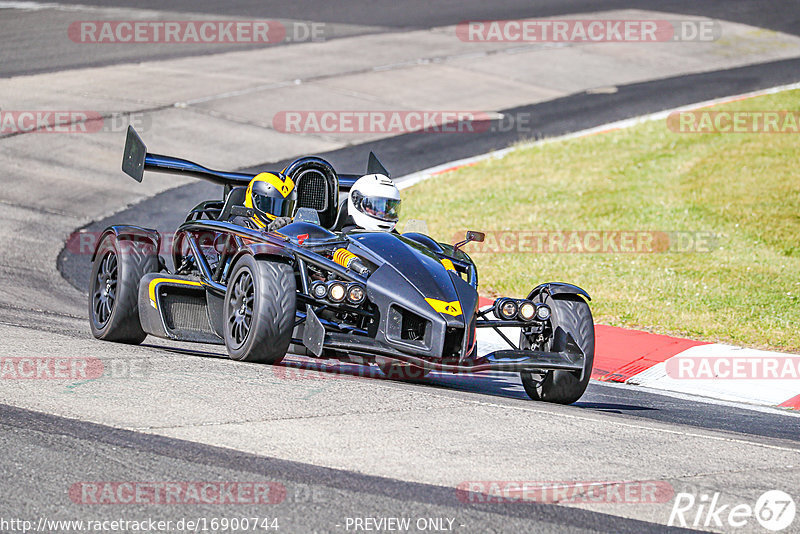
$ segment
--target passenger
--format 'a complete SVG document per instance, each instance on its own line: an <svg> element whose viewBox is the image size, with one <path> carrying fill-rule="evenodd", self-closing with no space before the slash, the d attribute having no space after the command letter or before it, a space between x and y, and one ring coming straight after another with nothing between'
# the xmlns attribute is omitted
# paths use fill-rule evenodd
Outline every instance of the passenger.
<svg viewBox="0 0 800 534"><path fill-rule="evenodd" d="M381 174L371 174L360 177L353 185L349 193L346 205L348 214L344 220L340 230L345 233L358 229L377 231L393 232L398 221L401 204L400 192L391 179Z"/></svg>

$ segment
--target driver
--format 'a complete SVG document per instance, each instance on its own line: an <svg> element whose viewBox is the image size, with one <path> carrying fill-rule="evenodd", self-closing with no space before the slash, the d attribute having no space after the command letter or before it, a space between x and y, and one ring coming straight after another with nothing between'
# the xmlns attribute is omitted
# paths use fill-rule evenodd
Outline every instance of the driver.
<svg viewBox="0 0 800 534"><path fill-rule="evenodd" d="M280 173L273 173L263 172L254 177L249 184L246 192L244 206L254 210L254 216L244 219L243 224L252 228L263 229L270 231L277 230L292 222L291 216L294 212L297 201L297 194L294 183L291 178Z"/></svg>
<svg viewBox="0 0 800 534"><path fill-rule="evenodd" d="M381 174L371 174L360 177L352 186L347 200L348 216L342 229L345 233L358 228L367 230L393 232L398 221L401 204L400 192L391 179Z"/></svg>

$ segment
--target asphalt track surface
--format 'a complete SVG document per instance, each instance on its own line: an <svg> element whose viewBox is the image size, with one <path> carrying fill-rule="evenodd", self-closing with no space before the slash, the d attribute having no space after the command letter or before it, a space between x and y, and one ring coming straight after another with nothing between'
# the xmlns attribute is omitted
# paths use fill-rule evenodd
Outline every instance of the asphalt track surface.
<svg viewBox="0 0 800 534"><path fill-rule="evenodd" d="M253 18L269 17L397 28L427 28L457 23L464 20L494 20L553 16L631 8L704 16L712 18L719 17L784 32L798 31L797 23L800 19L795 3L787 0L774 0L766 4L744 0L709 0L702 2L687 0L642 1L616 0L497 0L490 3L477 0L406 0L402 3L391 0L357 0L341 3L320 2L316 0L298 0L291 2L279 0L237 0L225 2L186 0L173 0L167 4L158 0L66 0L59 4L112 7L126 7L194 13L205 13Z"/></svg>
<svg viewBox="0 0 800 534"><path fill-rule="evenodd" d="M527 138L549 137L589 128L615 121L723 96L741 93L793 82L800 67L800 59L729 70L623 86L613 95L580 94L535 105L502 111L507 115L528 114L535 118L530 132L500 131L503 127L497 120L485 133L426 135L412 133L320 154L342 172L360 172L370 150L374 150L394 176L401 176L448 161L488 152ZM590 410L623 413L633 417L683 424L704 428L800 441L800 417L777 417L773 414L670 397L642 390L625 389L592 382L586 394L577 405ZM160 193L154 197L86 227L88 232L99 232L113 224L138 224L170 234L182 222L187 212L202 199L219 198L221 188L201 181ZM59 268L66 279L81 291L87 291L90 262L86 254L72 254L65 248L59 259ZM444 376L424 382L439 387L470 391L483 387L486 394L504 395L503 391L485 391L486 383L460 379L453 381ZM255 172L266 169L281 169L288 161L266 163L247 170ZM149 174L145 179L169 179L168 175Z"/></svg>
<svg viewBox="0 0 800 534"><path fill-rule="evenodd" d="M4 507L23 517L86 515L85 510L69 501L63 480L131 480L137 474L148 480L273 480L287 486L287 500L272 510L241 508L241 515L279 517L294 528L288 531L325 532L348 516L377 516L452 517L468 525L471 532L519 532L533 529L551 532L635 532L667 530L657 525L594 512L543 504L463 505L451 489L372 476L248 454L181 440L144 434L0 405L0 442L5 451L0 462ZM676 106L797 81L798 59L624 86L614 95L579 94L542 104L507 110L503 113L530 113L536 118L530 132L502 131L498 126L483 134L426 136L411 134L321 154L343 172L360 171L369 150L375 150L395 176L506 146L523 139L557 135ZM753 2L647 2L633 5L629 2L467 2L356 2L341 6L304 0L296 3L236 2L219 7L209 2L171 2L170 11L263 17L355 23L366 27L413 28L455 23L467 19L493 19L544 16L628 7L717 16L795 34L800 26L794 3L771 3L769 10ZM742 407L725 406L593 382L577 406L583 410L618 414L631 420L645 419L729 432L732 437L747 435L767 444L795 447L800 439L800 419ZM188 208L208 196L217 196L219 189L199 182L168 191L88 227L92 231L114 223L138 223L172 232ZM444 396L484 395L499 403L517 404L522 398L506 392L502 383L492 384L437 375L420 383L392 383L392 387L405 389L428 388ZM174 52L152 48L143 56L84 57L78 52L51 65L46 62L20 63L17 74L164 57ZM86 259L62 254L58 265L67 280L80 289L86 289ZM164 516L164 510L133 506L124 510L97 507L91 510L92 518ZM169 511L169 517L222 515L222 509L211 506ZM162 9L162 2L88 2L79 4ZM180 54L214 53L210 50L192 50ZM278 166L283 162L265 162L264 168Z"/></svg>
<svg viewBox="0 0 800 534"><path fill-rule="evenodd" d="M65 509L73 512L72 516L94 520L149 517L176 521L183 517L231 517L230 506L192 505L185 515L174 508L167 512L157 506L131 505L121 511L102 506L88 515L66 495L64 480L75 480L76 464L84 466L87 480L129 480L133 471L150 480L219 480L244 482L266 480L280 484L285 488L285 501L271 505L241 505L234 514L239 517L278 518L281 532L312 532L345 531L346 517L403 517L452 519L455 531L468 527L470 532L526 532L534 525L537 531L632 533L654 530L654 524L552 505L525 503L491 504L462 502L453 489L394 480L277 459L266 458L180 440L142 434L0 405L0 438L5 452L0 459L0 467L4 473L14 473L31 464L51 466L38 476L19 476L6 480L3 485L5 505L16 511L16 516L31 519L63 516ZM34 490L45 499L31 499ZM98 462L97 457L114 460Z"/></svg>
<svg viewBox="0 0 800 534"><path fill-rule="evenodd" d="M36 522L39 518L88 520L145 519L177 521L182 518L243 517L278 518L282 532L342 532L347 518L372 517L451 518L457 532L595 532L624 533L676 531L659 525L602 513L540 503L464 503L453 488L405 481L250 454L186 441L136 432L0 405L0 442L5 453L0 457L0 470L5 474L2 488L4 517L12 516ZM242 483L268 481L284 486L286 500L274 505L175 505L167 507L158 505L90 506L74 502L69 488L79 481L221 481ZM654 400L651 410L681 410L679 402L631 394L631 405L617 395L613 405L591 402L603 395L593 386L578 406L626 413ZM716 416L741 421L748 415L720 409ZM759 439L766 446L791 447L785 440ZM496 401L512 407L522 399L507 398ZM441 395L463 395L465 391L442 389ZM413 388L421 386L396 382L390 385L397 388ZM688 418L698 417L689 410Z"/></svg>

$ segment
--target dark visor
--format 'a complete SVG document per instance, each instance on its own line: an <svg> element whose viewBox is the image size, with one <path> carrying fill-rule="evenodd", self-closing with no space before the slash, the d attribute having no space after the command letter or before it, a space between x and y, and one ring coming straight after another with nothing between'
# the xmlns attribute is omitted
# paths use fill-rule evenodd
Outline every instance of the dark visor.
<svg viewBox="0 0 800 534"><path fill-rule="evenodd" d="M254 207L260 212L276 217L282 217L291 216L295 205L295 199L291 197L287 198L279 197L275 197L264 195L254 195Z"/></svg>
<svg viewBox="0 0 800 534"><path fill-rule="evenodd" d="M391 222L397 222L399 219L399 215L401 203L401 199L396 199L380 197L366 197L359 194L360 200L360 207L363 212L382 221Z"/></svg>

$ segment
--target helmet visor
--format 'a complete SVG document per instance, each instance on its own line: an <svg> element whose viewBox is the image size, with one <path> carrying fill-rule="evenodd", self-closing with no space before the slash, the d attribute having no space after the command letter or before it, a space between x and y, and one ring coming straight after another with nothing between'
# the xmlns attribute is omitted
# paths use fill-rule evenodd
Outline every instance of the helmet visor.
<svg viewBox="0 0 800 534"><path fill-rule="evenodd" d="M262 214L267 214L273 216L268 218L292 216L296 200L293 196L285 198L278 196L272 196L256 194L252 196L255 209Z"/></svg>
<svg viewBox="0 0 800 534"><path fill-rule="evenodd" d="M379 220L389 222L397 222L399 219L401 200L399 199L380 197L368 197L360 195L360 201L357 205L364 213Z"/></svg>

